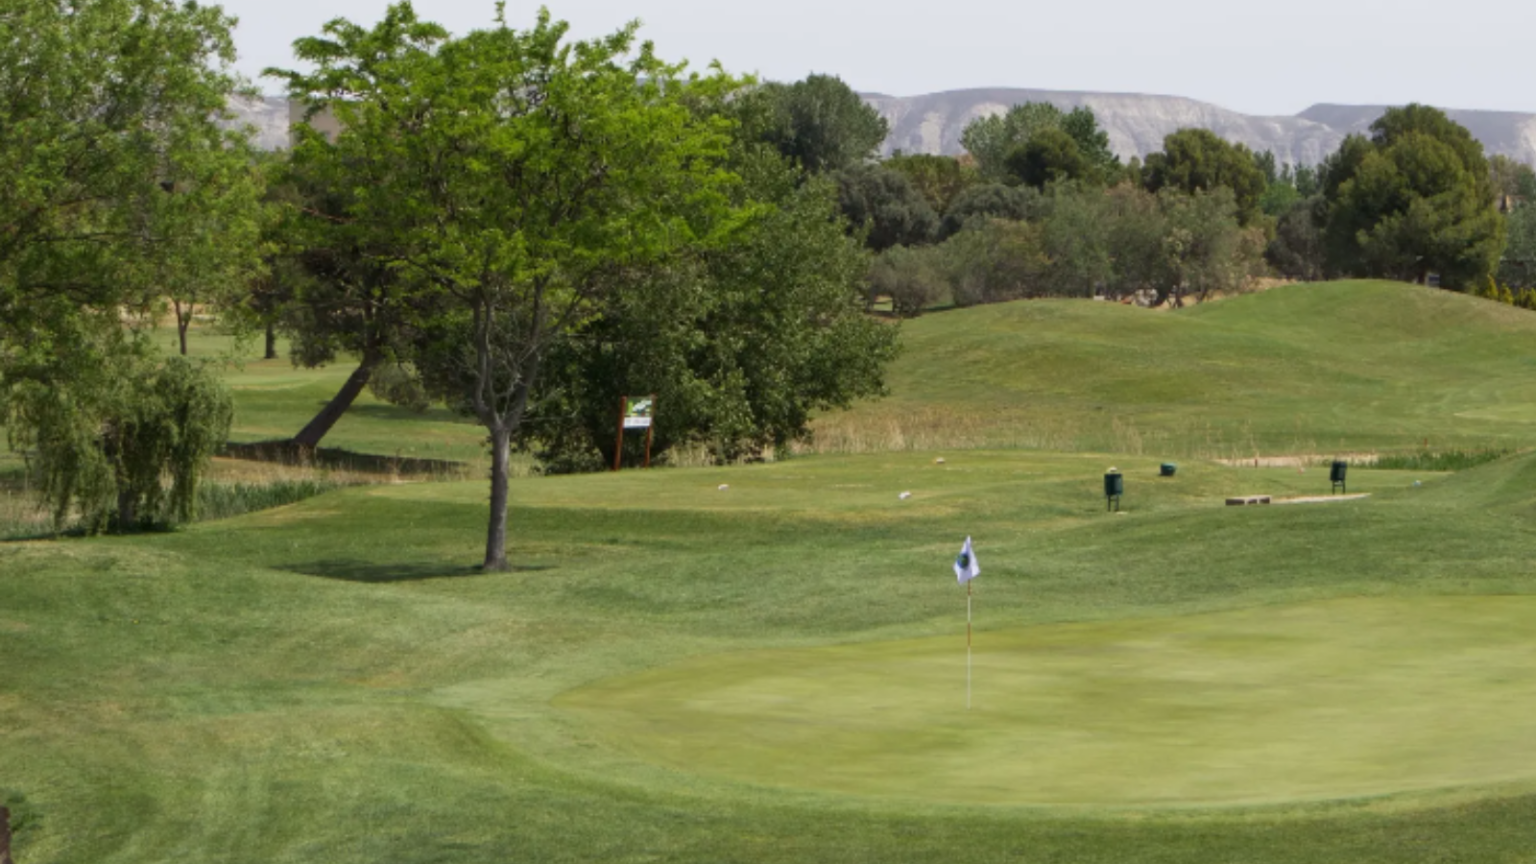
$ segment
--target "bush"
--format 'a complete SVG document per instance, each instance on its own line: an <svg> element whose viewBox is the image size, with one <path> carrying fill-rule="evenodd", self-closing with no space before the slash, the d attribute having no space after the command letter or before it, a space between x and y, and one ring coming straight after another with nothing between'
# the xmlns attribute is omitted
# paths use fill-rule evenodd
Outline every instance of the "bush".
<svg viewBox="0 0 1536 864"><path fill-rule="evenodd" d="M1044 277L1049 265L1044 249L1041 227L1037 224L990 219L972 225L948 240L939 250L939 260L952 291L955 305L961 307L1040 296L1045 293Z"/></svg>
<svg viewBox="0 0 1536 864"><path fill-rule="evenodd" d="M856 231L865 231L865 243L872 250L878 252L897 245L912 245L930 242L939 226L939 219L919 190L902 174L879 165L861 165L838 172L836 176L840 207L851 228Z"/></svg>
<svg viewBox="0 0 1536 864"><path fill-rule="evenodd" d="M950 292L950 288L931 251L898 246L886 251L876 258L871 267L869 291L871 302L878 296L890 296L895 314L905 318L916 317Z"/></svg>
<svg viewBox="0 0 1536 864"><path fill-rule="evenodd" d="M369 391L381 400L410 410L417 413L425 413L431 405L431 399L420 377L410 364L386 363L375 369L369 379Z"/></svg>
<svg viewBox="0 0 1536 864"><path fill-rule="evenodd" d="M1036 215L1041 205L1041 196L1038 190L1030 187L1012 187L1002 184L988 184L971 187L957 195L944 215L940 230L940 238L948 238L958 233L969 224L990 219L1001 219L1015 221L1026 220Z"/></svg>
<svg viewBox="0 0 1536 864"><path fill-rule="evenodd" d="M8 429L13 449L30 451L39 494L53 512L56 527L60 527L78 509L85 531L130 530L195 519L199 481L211 457L226 441L233 414L232 401L221 381L208 369L178 356L156 362L141 354L125 352L113 358L113 376L94 379L59 379L50 365L13 368L8 403Z"/></svg>

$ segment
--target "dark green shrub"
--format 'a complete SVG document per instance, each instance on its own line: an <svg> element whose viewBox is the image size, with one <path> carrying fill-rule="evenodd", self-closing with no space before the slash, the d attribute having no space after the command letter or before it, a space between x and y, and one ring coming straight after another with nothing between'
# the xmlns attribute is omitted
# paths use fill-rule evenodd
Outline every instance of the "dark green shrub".
<svg viewBox="0 0 1536 864"><path fill-rule="evenodd" d="M17 369L9 392L7 425L13 449L29 452L39 494L53 512L55 525L60 528L77 511L84 531L129 530L195 519L198 485L210 459L227 440L233 413L231 398L220 380L205 366L177 357L156 361L139 354L124 353L113 360L119 366L115 378L64 382L49 377L47 366Z"/></svg>
<svg viewBox="0 0 1536 864"><path fill-rule="evenodd" d="M870 293L872 301L877 296L890 296L894 313L905 318L916 317L949 294L950 288L931 251L898 246L887 250L874 260L870 275Z"/></svg>
<svg viewBox="0 0 1536 864"><path fill-rule="evenodd" d="M431 400L421 379L413 367L408 364L386 363L374 370L369 380L369 390L380 400L405 408L417 413L425 413L431 405Z"/></svg>

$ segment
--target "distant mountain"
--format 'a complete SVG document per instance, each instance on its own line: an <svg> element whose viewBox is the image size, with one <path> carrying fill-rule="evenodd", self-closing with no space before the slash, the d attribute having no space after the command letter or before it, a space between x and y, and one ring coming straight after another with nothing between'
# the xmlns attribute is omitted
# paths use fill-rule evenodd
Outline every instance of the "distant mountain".
<svg viewBox="0 0 1536 864"><path fill-rule="evenodd" d="M288 99L273 97L262 97L254 99L235 99L230 106L236 118L231 125L245 125L253 128L255 145L261 149L269 151L288 149L290 140L290 112Z"/></svg>
<svg viewBox="0 0 1536 864"><path fill-rule="evenodd" d="M1191 99L1166 96L997 88L962 90L911 97L864 94L864 98L888 120L892 131L883 148L886 154L893 152L958 154L963 151L959 137L967 124L978 117L1004 112L1013 105L1031 101L1047 101L1067 110L1084 105L1092 109L1109 136L1112 149L1123 159L1161 151L1164 136L1181 128L1206 128L1228 140L1245 144L1256 151L1272 150L1280 162L1314 165L1335 150L1346 134L1365 131L1386 109L1381 106L1316 105L1295 116L1270 117L1247 115ZM1536 164L1536 114L1484 111L1447 110L1450 117L1468 128L1490 154L1503 154L1529 164Z"/></svg>
<svg viewBox="0 0 1536 864"><path fill-rule="evenodd" d="M864 99L889 120L891 131L883 152L960 154L960 132L974 118L1006 111L1011 105L1043 100L1068 110L1080 106L1090 107L1109 136L1112 149L1123 159L1161 151L1164 136L1183 127L1208 128L1227 140L1243 143L1256 151L1272 150L1280 162L1314 165L1335 150L1346 134L1365 131L1386 109L1381 106L1316 105L1292 117L1251 116L1183 97L996 88L963 90L910 97L864 94ZM1536 166L1536 114L1448 109L1448 116L1467 127L1491 155L1500 153ZM238 121L255 127L258 146L271 151L288 147L289 103L283 98L269 97L235 102Z"/></svg>

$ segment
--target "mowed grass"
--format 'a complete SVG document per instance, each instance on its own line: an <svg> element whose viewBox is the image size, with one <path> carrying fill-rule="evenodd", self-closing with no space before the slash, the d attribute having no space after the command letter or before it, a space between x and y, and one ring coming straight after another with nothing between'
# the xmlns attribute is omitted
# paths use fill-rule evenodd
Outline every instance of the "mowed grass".
<svg viewBox="0 0 1536 864"><path fill-rule="evenodd" d="M188 335L189 356L230 363L224 374L234 399L235 417L230 439L239 442L291 439L336 395L357 364L346 357L314 370L297 367L288 358L287 342L279 342L279 360L261 360L261 340L238 340L211 327L195 327ZM365 390L322 441L323 446L388 457L485 462L484 432L479 426L438 405L421 414L384 402ZM178 351L174 326L155 331L155 343L168 354Z"/></svg>
<svg viewBox="0 0 1536 864"><path fill-rule="evenodd" d="M676 768L761 783L909 800L986 804L1166 806L1288 803L1536 780L1536 687L1536 597L1435 597L1347 598L1300 605L1263 606L1216 614L988 631L977 646L968 706L964 641L958 634L915 640L738 653L699 659L578 689L555 703L584 713L620 747Z"/></svg>
<svg viewBox="0 0 1536 864"><path fill-rule="evenodd" d="M890 370L891 397L818 420L816 447L825 453L972 447L1028 447L1052 450L1128 452L1177 458L1241 458L1264 454L1316 454L1527 446L1536 423L1536 313L1427 287L1384 282L1339 282L1286 286L1172 312L1081 301L1029 301L933 314L903 324L904 353Z"/></svg>
<svg viewBox="0 0 1536 864"><path fill-rule="evenodd" d="M1516 457L1451 476L1362 471L1355 485L1371 499L1321 505L1224 508L1224 495L1325 493L1325 473L1189 464L1165 481L1148 458L982 452L810 458L739 469L688 469L518 481L512 516L514 574L483 575L472 569L483 534L485 487L477 483L360 487L167 535L0 545L0 788L26 795L30 815L18 861L1229 861L1522 861L1536 848L1536 807L1522 739L1532 687L1525 662L1536 533L1536 457ZM710 748L740 746L727 728L626 733L608 713L634 708L650 677L699 662L746 688L765 670L829 699L833 727L863 698L922 697L881 722L914 735L807 734L792 763L726 768ZM933 733L963 723L964 597L948 566L967 533L980 554L977 735L1000 734L1010 712L1036 734L1010 733L1051 758L1038 765L1001 741L967 759L981 774L934 765ZM1112 457L1128 475L1125 515L1104 513L1098 477ZM1049 699L1081 737L1075 747L1044 747L1072 734L1028 705ZM771 730L784 721L766 705L741 728ZM1366 740L1364 708L1387 723L1381 741ZM1032 783L1056 790L1069 807L1044 806ZM606 686L630 694L611 703L581 695ZM828 772L863 770L859 785L828 782ZM1460 704L1469 718L1460 743L1448 724ZM673 710L678 701L657 696L642 711ZM1247 746L1262 737L1277 744L1269 755ZM862 676L844 657L871 656Z"/></svg>
<svg viewBox="0 0 1536 864"><path fill-rule="evenodd" d="M1086 303L1022 303L936 315L905 325L907 352L892 375L892 399L818 421L826 449L897 451L798 458L767 465L515 480L511 521L513 574L477 572L487 509L484 482L360 486L171 534L0 544L0 801L25 799L17 862L263 861L538 862L1536 862L1536 774L1531 763L1536 456L1518 454L1452 474L1416 469L1351 472L1351 502L1227 509L1227 495L1327 495L1326 469L1224 467L1196 457L1393 450L1519 451L1529 446L1531 313L1407 286L1357 283L1287 288L1171 314ZM301 372L284 360L232 370L238 440L289 437L336 391L351 366ZM442 412L416 416L364 398L325 443L383 455L475 459L481 431ZM976 706L963 710L965 596L949 565L965 535L978 542ZM1124 515L1105 513L1099 477L1112 464L1128 477ZM220 336L194 333L194 353L235 355ZM1156 477L1165 458L1181 462L1176 478Z"/></svg>

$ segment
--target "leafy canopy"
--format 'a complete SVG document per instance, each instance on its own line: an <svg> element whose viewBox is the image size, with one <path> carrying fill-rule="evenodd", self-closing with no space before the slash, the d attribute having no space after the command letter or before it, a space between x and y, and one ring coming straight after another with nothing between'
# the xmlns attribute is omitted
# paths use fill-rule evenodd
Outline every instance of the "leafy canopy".
<svg viewBox="0 0 1536 864"><path fill-rule="evenodd" d="M499 15L495 26L452 39L400 2L371 31L342 20L329 23L322 36L298 41L297 54L314 72L281 72L294 99L334 110L344 129L331 140L313 131L303 134L293 159L350 192L339 217L350 221L368 257L408 278L421 318L409 359L438 392L476 418L489 432L492 460L491 510L484 564L489 569L504 569L509 441L521 426L549 352L603 312L606 298L628 282L625 275L729 235L745 216L728 199L736 178L724 168L732 123L707 107L722 104L741 84L717 69L704 76L658 58L649 43L636 43L637 23L597 40L569 42L567 25L541 11L532 28L517 31Z"/></svg>
<svg viewBox="0 0 1536 864"><path fill-rule="evenodd" d="M1163 150L1148 156L1142 174L1144 188L1155 193L1167 188L1189 194L1198 191L1213 192L1224 187L1232 192L1241 224L1250 224L1260 214L1260 201L1266 189L1265 173L1256 162L1253 154L1245 145L1230 143L1208 130L1191 128L1177 131L1166 137Z"/></svg>
<svg viewBox="0 0 1536 864"><path fill-rule="evenodd" d="M625 289L608 293L602 313L554 349L523 436L550 470L576 470L613 464L615 406L624 394L655 393L660 405L654 425L653 457L663 458L678 445L697 445L718 461L758 457L769 447L781 448L808 435L811 412L849 406L855 399L883 392L883 367L895 352L897 329L864 316L862 295L869 256L840 228L835 186L825 178L804 179L796 169L770 150L736 147L730 166L744 179L736 198L753 214L727 241L627 275ZM628 436L624 460L637 464L643 455L643 436Z"/></svg>
<svg viewBox="0 0 1536 864"><path fill-rule="evenodd" d="M958 159L948 156L928 154L906 154L898 153L881 163L884 167L902 174L922 195L934 212L940 214L945 213L958 195L981 181L978 171L972 166L964 164Z"/></svg>
<svg viewBox="0 0 1536 864"><path fill-rule="evenodd" d="M938 230L939 218L923 196L904 174L879 165L861 165L845 169L835 175L842 213L854 231L863 231L866 243L871 250L878 252L896 245L924 244L930 241Z"/></svg>
<svg viewBox="0 0 1536 864"><path fill-rule="evenodd" d="M837 76L813 74L802 80L788 84L771 82L759 86L735 101L732 112L740 122L743 138L768 144L810 173L837 171L872 160L890 131L887 121Z"/></svg>
<svg viewBox="0 0 1536 864"><path fill-rule="evenodd" d="M1011 108L1005 113L974 119L962 132L961 140L964 147L976 159L983 178L996 182L1006 181L1010 175L1007 162L1010 155L1030 142L1035 135L1046 129L1057 129L1070 136L1089 171L1106 180L1120 173L1120 163L1110 149L1108 135L1100 128L1092 110L1082 105L1066 113L1051 103L1029 102Z"/></svg>
<svg viewBox="0 0 1536 864"><path fill-rule="evenodd" d="M1505 223L1496 209L1489 167L1481 146L1468 131L1436 109L1418 104L1390 109L1371 126L1371 138L1351 137L1327 166L1325 192L1329 202L1327 241L1331 268L1337 272L1425 282L1429 273L1438 273L1445 287L1480 286L1495 269L1505 243Z"/></svg>
<svg viewBox="0 0 1536 864"><path fill-rule="evenodd" d="M61 521L78 508L94 528L189 514L201 465L228 425L227 397L204 372L182 363L157 364L147 359L136 336L164 296L189 296L241 281L258 270L261 184L244 131L226 128L228 101L238 93L230 19L219 8L161 0L36 0L0 7L0 160L7 178L0 185L0 392L12 446L32 452L43 492ZM161 489L162 474L172 477L170 489Z"/></svg>

